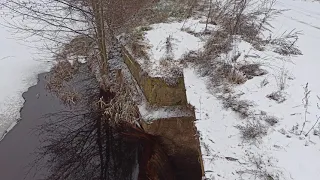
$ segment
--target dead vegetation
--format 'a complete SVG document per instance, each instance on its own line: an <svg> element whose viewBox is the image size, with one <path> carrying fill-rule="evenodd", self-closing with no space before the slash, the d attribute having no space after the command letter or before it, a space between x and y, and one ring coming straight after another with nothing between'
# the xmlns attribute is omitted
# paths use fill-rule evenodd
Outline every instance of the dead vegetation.
<svg viewBox="0 0 320 180"><path fill-rule="evenodd" d="M268 44L277 44L281 38L265 40L262 35L262 31L268 31L273 27L268 23L273 17L282 12L274 9L273 8L275 0L265 0L255 4L253 0L246 0L234 1L230 0L224 1L210 1L211 5L206 1L176 0L169 1L160 1L153 6L145 9L138 14L136 18L141 20L141 23L135 24L135 27L140 26L147 26L158 21L163 22L170 20L182 20L189 17L206 16L207 18L206 24L212 24L219 25L220 29L211 32L206 28L207 33L199 33L193 34L199 37L205 35L207 39L203 52L191 52L185 56L185 61L194 65L202 76L209 76L216 86L220 86L225 81L234 84L242 84L255 76L265 75L267 72L261 69L259 64L242 64L237 62L241 54L236 52L232 57L224 57L235 48L233 44L238 37L254 45L257 49L261 49ZM143 30L134 29L130 35L130 47L135 55L142 58L147 59L147 55L146 51L148 48L146 44L142 43L143 39ZM160 62L164 68L168 67L169 63L165 60ZM294 36L284 36L281 39L287 39ZM189 29L183 29L186 31L192 33ZM147 62L146 68L150 66Z"/></svg>
<svg viewBox="0 0 320 180"><path fill-rule="evenodd" d="M269 37L266 41L267 44L271 44L272 45L274 49L273 51L281 55L289 56L292 55L302 55L302 51L297 48L296 43L298 39L301 32L293 30L289 32L284 32L283 34L278 37L273 37L275 38Z"/></svg>
<svg viewBox="0 0 320 180"><path fill-rule="evenodd" d="M144 41L144 39L145 31L150 30L150 27L146 26L145 26L138 28L131 32L128 36L127 42L126 43L129 48L134 56L138 58L140 58L146 61L150 60L149 59L148 50L149 47L148 46Z"/></svg>
<svg viewBox="0 0 320 180"><path fill-rule="evenodd" d="M241 100L238 98L234 96L229 95L229 96L225 98L226 97L221 97L223 101L223 104L224 108L229 109L229 108L235 112L240 115L241 118L245 118L249 117L251 113L250 112L250 107L252 107L253 106L251 102L245 100Z"/></svg>
<svg viewBox="0 0 320 180"><path fill-rule="evenodd" d="M239 71L243 72L249 80L250 79L251 79L256 76L261 76L267 74L267 71L264 70L259 67L262 65L255 63L253 64L248 64L242 65L239 67Z"/></svg>
<svg viewBox="0 0 320 180"><path fill-rule="evenodd" d="M240 130L240 131L242 139L247 142L259 142L266 134L267 136L268 128L268 127L258 120L251 120L247 122L246 121L245 125L240 125L236 127Z"/></svg>
<svg viewBox="0 0 320 180"><path fill-rule="evenodd" d="M57 62L57 64L52 68L52 72L47 78L48 82L46 86L49 91L52 92L58 96L65 103L69 104L73 104L77 101L76 100L80 98L78 94L72 87L68 86L68 81L70 81L75 73L78 71L78 67L76 65L72 67L71 63L65 60L61 60Z"/></svg>
<svg viewBox="0 0 320 180"><path fill-rule="evenodd" d="M253 63L246 62L246 55L242 56L238 49L237 45L242 40L251 44L257 50L262 51L267 48L270 48L275 52L281 55L289 56L302 54L296 45L298 38L299 32L295 31L285 32L278 37L264 37L262 32L271 31L273 28L269 21L283 11L274 9L275 0L266 0L257 2L252 0L242 0L236 1L230 0L222 1L218 0L213 2L211 6L207 4L199 4L204 9L202 15L207 17L207 23L218 25L219 29L209 33L195 34L207 40L203 50L198 52L194 51L190 52L183 57L187 65L192 65L202 77L208 77L210 89L215 89L214 92L222 93L221 99L225 108L230 109L240 115L241 118L248 118L253 114L249 111L252 105L250 102L242 100L232 95L232 86L242 84L255 77L266 75L268 72L262 68L260 63ZM252 140L259 139L267 134L267 126L259 121L250 121L245 126L239 127L244 140ZM285 102L286 98L284 92L287 77L285 71L282 72L285 73L278 78L279 91L269 94L267 97L279 103ZM268 116L263 116L262 121L272 126L276 125L279 121L276 117ZM262 88L269 83L266 79L260 83ZM185 29L186 33L191 30Z"/></svg>
<svg viewBox="0 0 320 180"><path fill-rule="evenodd" d="M275 5L276 0L265 0L257 3L252 0L245 0L235 1L231 0L223 1L213 1L210 8L208 4L201 4L198 6L202 7L204 12L210 12L206 14L202 14L207 17L207 23L211 23L219 25L220 28L212 33L207 34L208 36L203 52L191 52L185 56L185 60L197 68L199 73L203 76L209 76L216 86L220 86L225 81L226 81L232 84L242 84L255 76L261 76L267 74L267 71L261 69L261 64L242 64L241 54L237 50L237 43L238 39L248 42L258 50L262 50L268 45L272 46L277 53L284 55L297 55L301 53L296 47L295 44L298 38L299 32L293 31L288 33L284 33L279 37L263 37L262 32L267 31L271 31L272 27L270 20L281 13L281 10L277 10L272 7Z"/></svg>
<svg viewBox="0 0 320 180"><path fill-rule="evenodd" d="M51 70L51 73L48 75L47 80L46 88L51 92L58 96L65 104L73 105L77 103L77 102L81 97L75 88L71 85L70 80L72 80L76 74L81 74L80 65L85 62L80 62L80 59L83 59L87 61L89 67L96 59L91 57L97 57L97 55L91 55L96 46L96 41L89 36L85 35L77 35L72 38L69 42L64 43L62 47L56 52L54 56L55 60L55 63Z"/></svg>
<svg viewBox="0 0 320 180"><path fill-rule="evenodd" d="M173 38L170 34L166 39L164 47L165 51L164 57L161 59L160 60L160 69L164 72L165 76L162 77L167 84L172 86L177 84L179 79L179 78L183 77L183 72L182 68L178 66L177 62L173 59L174 55L174 51L173 47L174 45L172 41L173 41Z"/></svg>
<svg viewBox="0 0 320 180"><path fill-rule="evenodd" d="M42 133L45 131L50 134L50 138L46 139L43 155L50 155L49 161L53 163L49 179L111 179L111 177L118 179L131 178L126 176L129 172L124 173L119 167L123 167L126 170L132 168L132 164L126 162L125 158L121 159L122 156L109 156L120 149L126 149L122 143L118 144L116 140L127 141L128 138L122 140L121 135L125 134L135 140L149 141L150 146L138 146L151 149L144 149L152 156L147 158L147 164L145 168L150 168L147 172L141 171L139 172L148 173L145 177L139 177L139 179L149 178L154 179L152 173L158 173L155 169L161 171L164 167L156 167L164 156L154 151L155 138L149 136L136 126L139 116L130 92L124 83L122 77L116 76L117 79L109 79L114 77L111 67L100 68L104 64L108 65L109 57L107 57L107 42L106 34L115 35L121 31L115 27L118 22L108 22L115 19L103 18L108 13L104 13L104 9L105 1L92 1L93 16L87 17L95 29L91 32L97 33L94 37L96 44L86 39L85 36L78 36L65 46L62 52L58 52L56 57L57 63L54 67L52 76L49 77L48 88L55 93L67 104L74 105L80 100L90 97L91 93L85 95L85 97L78 97L79 91L75 90L71 92L73 86L68 83L80 72L80 69L78 61L69 62L70 56L75 55L84 56L88 57L89 63L82 66L90 65L94 61L99 61L102 63L98 65L98 81L102 78L103 83L97 87L93 87L94 90L100 90L99 99L96 97L88 100L88 104L80 104L86 107L81 111L70 111L70 114L62 114L62 120L58 121L40 128ZM136 55L146 58L147 55L144 50L145 46L139 43L143 37L143 33L146 29L142 28L132 36L132 48ZM135 157L138 153L136 148L130 151L124 151L128 156ZM81 6L81 10L88 15L86 7ZM140 134L130 133L127 130L131 131L140 130ZM80 7L68 6L72 10L76 9ZM176 73L182 72L174 68L172 71ZM159 173L169 174L167 169ZM78 121L73 121L72 117L80 118ZM121 134L115 128L122 128ZM69 1L60 1L69 5ZM169 176L162 179L169 179L174 176ZM90 51L97 48L99 52ZM105 31L104 27L108 27L108 32ZM117 13L122 12L117 8ZM91 75L96 75L94 70ZM162 149L160 144L157 149ZM28 3L24 8L28 9ZM54 17L50 13L48 17ZM92 23L94 18L96 24ZM169 163L168 159L163 161ZM58 0L56 4L61 3ZM30 11L34 10L32 6ZM38 14L37 18L41 19ZM176 16L180 16L178 12Z"/></svg>
<svg viewBox="0 0 320 180"><path fill-rule="evenodd" d="M115 82L108 87L109 91L113 94L113 98L111 100L107 100L102 98L97 102L97 106L101 109L103 110L103 114L110 123L111 125L115 126L122 123L122 121L126 121L124 123L135 124L139 121L139 111L134 102L133 97L131 93L131 89L128 86L124 81L123 77L119 75L117 81L111 80L108 81L111 82Z"/></svg>
<svg viewBox="0 0 320 180"><path fill-rule="evenodd" d="M276 125L279 121L279 119L278 118L274 116L269 116L267 115L262 118L262 119L270 125L272 126Z"/></svg>
<svg viewBox="0 0 320 180"><path fill-rule="evenodd" d="M167 21L169 18L173 18L177 20L183 20L192 16L199 7L199 5L201 2L201 0L169 0L167 1L159 1L159 3L154 7L154 11L163 16L167 18Z"/></svg>
<svg viewBox="0 0 320 180"><path fill-rule="evenodd" d="M128 33L137 27L143 26L147 26L151 24L160 23L176 20L181 21L192 16L199 7L199 3L203 0L165 0L167 1L159 0L144 0L148 3L143 3L143 1L136 3L135 7L140 7L138 11L132 16L126 20L122 27L116 30L121 33L123 32Z"/></svg>
<svg viewBox="0 0 320 180"><path fill-rule="evenodd" d="M94 38L93 40L90 36L82 35L78 35L73 38L72 38L70 42L65 44L63 48L63 54L67 55L67 54L71 55L82 56L86 56L90 53L88 52L93 49L96 44Z"/></svg>
<svg viewBox="0 0 320 180"><path fill-rule="evenodd" d="M247 79L246 75L242 72L235 68L227 69L229 68L221 68L221 70L220 72L222 72L221 75L222 77L226 76L225 77L228 81L229 82L233 84L242 84L246 82L247 80ZM218 73L219 71L220 69L218 69Z"/></svg>
<svg viewBox="0 0 320 180"><path fill-rule="evenodd" d="M275 91L277 92L274 92L266 96L268 98L277 102L278 103L283 103L286 99L285 94L284 96L284 92L280 91Z"/></svg>
<svg viewBox="0 0 320 180"><path fill-rule="evenodd" d="M240 176L242 180L248 179L249 177L253 177L254 179L269 180L279 180L283 178L283 173L277 168L275 166L272 161L273 160L265 155L262 155L254 153L248 152L246 155L246 159L245 161L247 165L248 163L248 167L243 167L243 170L237 171L237 172Z"/></svg>

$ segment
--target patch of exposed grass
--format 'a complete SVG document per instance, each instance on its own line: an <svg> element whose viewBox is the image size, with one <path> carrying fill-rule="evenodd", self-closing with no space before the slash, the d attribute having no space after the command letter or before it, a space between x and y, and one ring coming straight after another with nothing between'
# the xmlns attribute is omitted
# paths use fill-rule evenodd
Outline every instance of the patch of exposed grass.
<svg viewBox="0 0 320 180"><path fill-rule="evenodd" d="M144 41L145 37L145 31L149 28L143 27L135 29L133 32L131 32L128 39L127 44L132 53L135 57L144 59L145 60L149 60L149 58L148 51L149 47Z"/></svg>
<svg viewBox="0 0 320 180"><path fill-rule="evenodd" d="M240 100L236 97L231 95L226 98L223 98L223 104L224 108L231 109L235 112L239 114L241 116L239 117L245 118L249 117L250 113L250 108L252 105L252 103L248 101L244 100Z"/></svg>
<svg viewBox="0 0 320 180"><path fill-rule="evenodd" d="M247 122L245 123L247 124L238 126L237 127L240 131L242 139L249 142L251 141L256 142L254 141L259 141L262 137L266 135L268 130L267 126L263 124L258 120L252 120Z"/></svg>

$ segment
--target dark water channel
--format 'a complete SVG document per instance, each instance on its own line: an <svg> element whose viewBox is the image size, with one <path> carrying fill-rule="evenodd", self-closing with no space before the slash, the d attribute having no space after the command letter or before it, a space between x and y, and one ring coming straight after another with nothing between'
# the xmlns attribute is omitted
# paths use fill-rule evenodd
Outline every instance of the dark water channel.
<svg viewBox="0 0 320 180"><path fill-rule="evenodd" d="M36 127L44 123L43 116L49 113L57 112L65 108L60 103L58 99L53 96L45 90L45 79L44 81L45 74L39 74L39 82L34 86L29 88L28 91L23 94L25 101L23 108L21 110L21 120L6 136L0 143L0 180L23 180L24 178L27 180L34 180L42 178L46 175L48 175L48 171L45 169L33 169L29 172L31 163L38 158L35 153L41 144L41 136L34 132ZM44 163L43 161L38 163L41 167L40 163Z"/></svg>
<svg viewBox="0 0 320 180"><path fill-rule="evenodd" d="M71 109L61 104L60 100L46 90L46 76L49 74L40 74L38 83L22 95L25 99L25 103L21 111L21 120L6 136L0 143L0 180L35 180L44 178L50 174L49 168L45 166L46 160L42 159L36 163L34 167L30 167L40 155L36 153L40 147L44 145L43 140L46 140L48 134L44 133L39 133L36 129L50 120L51 122L59 119L51 115L49 119L47 114L53 114L68 110L69 112ZM112 174L118 176L110 179L113 180L133 180L137 179L138 171L138 165L136 156L137 148L134 144L130 144L128 148L125 142L117 142L118 146L123 148L113 150L114 153L109 163L116 164L111 161L117 161L118 170L114 173L120 173L122 175ZM78 78L78 83L74 82L73 86L82 91L86 91L89 87L82 83L84 80L92 84L92 79L88 78L88 76L79 75L76 79ZM122 168L121 164L126 164ZM92 179L87 177L83 179Z"/></svg>

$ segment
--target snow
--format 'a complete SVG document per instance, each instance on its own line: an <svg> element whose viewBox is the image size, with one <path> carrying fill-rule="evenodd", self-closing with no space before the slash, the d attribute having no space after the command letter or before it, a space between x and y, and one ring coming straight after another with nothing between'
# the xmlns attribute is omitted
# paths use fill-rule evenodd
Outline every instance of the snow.
<svg viewBox="0 0 320 180"><path fill-rule="evenodd" d="M251 101L254 107L249 107L253 114L244 120L235 112L224 107L221 99L207 85L208 80L204 77L199 77L195 70L191 68L184 68L184 75L188 101L195 106L197 119L196 124L197 128L200 133L201 147L206 177L210 179L219 180L243 179L247 180L256 179L264 179L271 175L273 179L316 180L320 178L320 136L311 129L315 123L320 113L317 105L320 101L316 95L320 95L320 86L318 78L320 64L318 52L320 40L320 3L309 0L278 0L275 8L288 9L271 22L274 27L272 35L276 37L294 29L302 32L297 43L298 48L302 51L303 55L291 56L282 56L272 51L272 47L268 47L265 51L257 51L248 43L240 39L234 43L241 54L238 63L259 62L268 73L263 76L252 78L242 85L233 86L234 94L242 94L238 99ZM23 104L22 93L36 83L36 75L47 70L50 66L44 62L34 60L34 50L22 45L9 34L4 27L0 27L1 38L0 77L0 137L19 117L19 111ZM163 72L160 66L160 61L166 56L165 49L167 38L171 37L173 47L172 56L173 63L177 65L184 54L192 50L197 51L203 47L204 41L200 37L185 31L190 29L194 33L202 32L206 26L200 19L188 19L181 22L162 23L151 25L152 29L146 32L146 42L150 47L149 56L152 65L150 71L152 76L162 76ZM278 118L279 122L273 126L268 126L267 135L260 138L255 142L249 142L242 140L238 126L245 126L248 122L266 117L273 116ZM139 108L145 118L150 120L163 117L174 116L181 116L185 111L162 109L151 109L142 103ZM304 108L303 104L304 88L307 82L311 91L310 95L306 125L301 136L300 133L304 120ZM286 100L280 103L265 97L270 94L279 90ZM281 91L280 84L283 79L285 88ZM320 131L320 127L316 125L314 129ZM268 83L262 86L263 81ZM210 29L215 28L211 24ZM304 135L310 130L310 134Z"/></svg>
<svg viewBox="0 0 320 180"><path fill-rule="evenodd" d="M183 107L176 106L172 107L156 107L158 108L148 106L146 102L143 102L138 106L140 114L141 114L142 118L148 122L150 122L153 120L163 119L167 118L178 117L192 117L192 112Z"/></svg>
<svg viewBox="0 0 320 180"><path fill-rule="evenodd" d="M205 23L199 19L193 19L191 18L181 22L162 23L150 25L152 29L146 32L145 37L145 41L150 47L149 52L148 50L151 66L149 70L149 75L155 77L162 77L166 75L161 69L160 61L167 57L165 56L170 56L172 63L178 66L179 62L183 55L190 51L194 51L198 50L202 48L204 44L203 40L190 33L185 31L190 31L194 33L199 33L205 31ZM169 38L172 45L172 52L168 55L166 51L166 43ZM207 29L210 30L214 28L214 26L209 24ZM140 60L139 63L143 65L143 61Z"/></svg>
<svg viewBox="0 0 320 180"><path fill-rule="evenodd" d="M193 115L191 111L184 107L179 106L175 106L157 107L150 105L147 101L147 100L135 79L132 75L129 69L125 64L122 57L120 56L121 52L121 48L114 47L116 54L117 55L113 55L113 58L109 60L109 67L112 69L121 69L125 79L126 83L130 85L131 90L131 94L134 100L138 107L141 117L148 123L154 120L156 120L171 117L189 117Z"/></svg>
<svg viewBox="0 0 320 180"><path fill-rule="evenodd" d="M69 55L67 56L68 62L72 65L74 65L75 61L79 62L79 63L83 64L87 62L87 60L85 56L75 55Z"/></svg>
<svg viewBox="0 0 320 180"><path fill-rule="evenodd" d="M0 25L0 139L2 139L7 131L13 128L17 121L20 117L20 110L23 105L24 101L22 94L27 91L29 87L35 85L37 82L37 76L38 74L49 70L50 66L47 61L33 59L40 56L36 55L37 51L33 48L35 44L28 44L30 43L22 44L22 40L18 40L16 36L10 33L8 29ZM5 23L4 19L0 19L1 24Z"/></svg>
<svg viewBox="0 0 320 180"><path fill-rule="evenodd" d="M184 69L185 82L189 102L196 107L197 127L200 132L202 151L207 178L218 180L243 179L263 179L267 176L259 177L259 175L270 175L274 179L313 180L320 179L320 137L311 128L315 124L320 113L317 105L320 101L316 96L320 96L320 86L318 78L320 64L318 52L320 40L320 2L293 0L279 0L275 8L287 9L271 23L274 27L272 35L278 36L293 29L302 32L297 43L298 48L302 51L303 55L291 56L282 56L269 50L263 51L257 51L248 43L241 40L236 41L238 51L242 53L238 63L257 62L262 64L262 68L268 71L266 75L248 80L245 84L233 87L235 94L242 94L239 100L247 100L254 103L250 110L254 113L247 119L242 119L236 113L224 108L220 99L206 87L207 79L199 77L194 69ZM262 118L267 115L276 117L280 120L275 126L268 126L268 133L257 142L251 143L243 141L241 134L237 126L244 125L250 120ZM311 92L310 95L306 125L301 136L300 134L304 120L304 110L303 101L305 84L308 83L308 88ZM266 97L270 93L280 91L286 99L283 103L279 103ZM252 159L261 159L261 166L256 167ZM280 79L285 79L284 89L280 90ZM261 85L262 81L269 82L265 86ZM314 129L320 131L317 123ZM306 137L305 134L311 129L310 133ZM243 55L255 55L248 57ZM230 160L226 157L235 158ZM294 127L298 129L292 131Z"/></svg>

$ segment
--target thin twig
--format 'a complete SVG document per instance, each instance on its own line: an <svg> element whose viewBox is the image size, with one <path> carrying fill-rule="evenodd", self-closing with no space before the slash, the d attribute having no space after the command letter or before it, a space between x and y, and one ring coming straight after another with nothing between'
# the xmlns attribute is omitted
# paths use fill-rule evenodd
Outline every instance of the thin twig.
<svg viewBox="0 0 320 180"><path fill-rule="evenodd" d="M320 118L320 115L317 119L317 120L307 133L306 132L305 136L309 136L307 135L311 132L312 128L313 130L315 126L318 122Z"/></svg>

